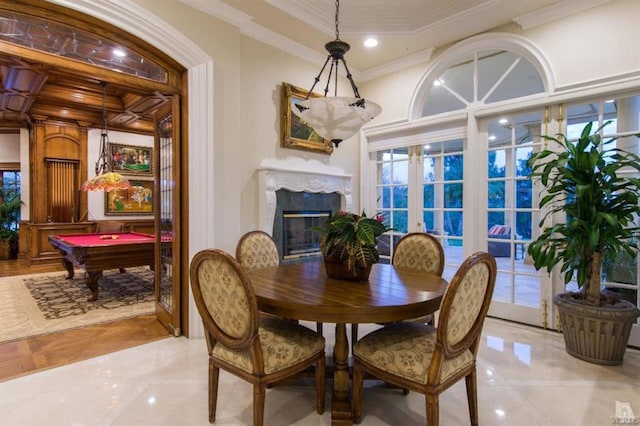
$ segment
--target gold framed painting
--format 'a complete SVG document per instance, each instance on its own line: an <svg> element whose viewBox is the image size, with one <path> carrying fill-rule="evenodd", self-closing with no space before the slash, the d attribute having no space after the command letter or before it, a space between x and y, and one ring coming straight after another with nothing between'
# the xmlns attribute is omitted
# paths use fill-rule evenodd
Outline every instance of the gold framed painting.
<svg viewBox="0 0 640 426"><path fill-rule="evenodd" d="M112 170L124 175L139 176L153 176L153 169L152 165L153 157L153 147L147 146L128 145L116 143L109 143L108 151L110 151Z"/></svg>
<svg viewBox="0 0 640 426"><path fill-rule="evenodd" d="M153 215L154 211L153 206L153 198L154 180L144 180L128 179L131 184L131 188L126 190L113 190L104 194L104 216L135 215Z"/></svg>
<svg viewBox="0 0 640 426"><path fill-rule="evenodd" d="M328 154L333 153L333 146L330 141L321 137L308 125L292 112L292 109L296 103L303 101L306 97L308 91L284 82L282 84L282 116L281 125L282 133L281 146L287 148L291 148L318 152ZM319 97L320 95L313 93L309 97Z"/></svg>

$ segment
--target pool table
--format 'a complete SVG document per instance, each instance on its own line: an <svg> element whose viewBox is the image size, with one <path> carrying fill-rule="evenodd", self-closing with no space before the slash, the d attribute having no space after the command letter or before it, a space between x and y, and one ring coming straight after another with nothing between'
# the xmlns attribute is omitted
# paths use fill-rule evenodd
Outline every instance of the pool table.
<svg viewBox="0 0 640 426"><path fill-rule="evenodd" d="M153 267L155 252L155 235L132 232L102 234L93 233L77 234L53 235L48 236L50 244L62 253L62 262L68 273L67 280L74 277L74 267L79 267L85 271L85 282L92 294L87 301L95 301L98 297L98 281L104 270L113 269L120 269L137 266L146 265Z"/></svg>

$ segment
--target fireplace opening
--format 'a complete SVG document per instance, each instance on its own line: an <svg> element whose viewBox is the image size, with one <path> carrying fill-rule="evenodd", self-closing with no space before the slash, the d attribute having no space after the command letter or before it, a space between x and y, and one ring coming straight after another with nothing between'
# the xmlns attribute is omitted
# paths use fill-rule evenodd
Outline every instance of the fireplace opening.
<svg viewBox="0 0 640 426"><path fill-rule="evenodd" d="M331 216L331 211L312 211L304 210L302 211L283 211L282 217L283 255L283 259L289 260L321 255L319 244L321 233L310 230L313 227L323 227L326 221Z"/></svg>

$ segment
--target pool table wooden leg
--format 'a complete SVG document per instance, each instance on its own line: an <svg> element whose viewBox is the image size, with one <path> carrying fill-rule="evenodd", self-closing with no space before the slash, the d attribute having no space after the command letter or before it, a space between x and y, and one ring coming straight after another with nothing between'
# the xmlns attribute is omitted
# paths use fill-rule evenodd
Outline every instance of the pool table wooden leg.
<svg viewBox="0 0 640 426"><path fill-rule="evenodd" d="M99 292L98 287L98 281L102 276L102 271L98 271L96 272L87 272L84 277L87 286L91 292L91 296L86 300L90 302L97 300Z"/></svg>
<svg viewBox="0 0 640 426"><path fill-rule="evenodd" d="M67 275L66 279L72 279L74 276L74 267L73 263L68 260L64 258L62 258L62 263L64 267L67 271L68 273L68 277Z"/></svg>

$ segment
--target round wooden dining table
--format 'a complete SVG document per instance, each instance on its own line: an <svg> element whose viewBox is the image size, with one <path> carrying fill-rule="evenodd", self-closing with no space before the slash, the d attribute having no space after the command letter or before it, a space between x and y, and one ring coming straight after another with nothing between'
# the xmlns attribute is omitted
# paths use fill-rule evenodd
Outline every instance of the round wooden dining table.
<svg viewBox="0 0 640 426"><path fill-rule="evenodd" d="M364 323L385 323L420 317L437 311L448 282L437 275L380 263L373 265L368 282L355 282L339 280L327 277L322 261L286 264L248 271L261 311L292 319L336 324L333 360L333 387L331 408L332 424L352 424L348 355L349 347L345 324Z"/></svg>

